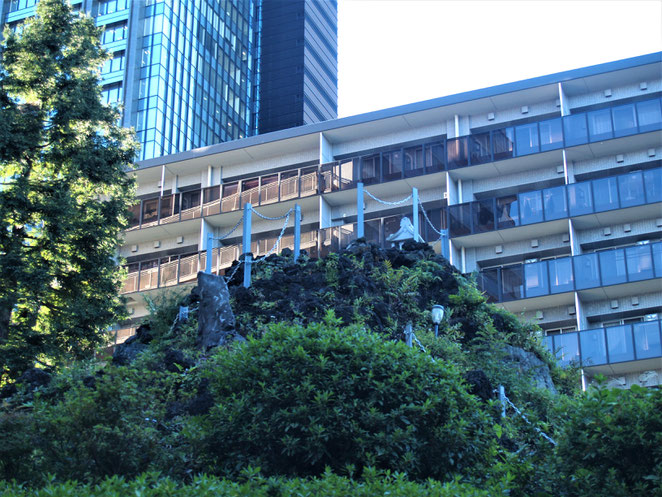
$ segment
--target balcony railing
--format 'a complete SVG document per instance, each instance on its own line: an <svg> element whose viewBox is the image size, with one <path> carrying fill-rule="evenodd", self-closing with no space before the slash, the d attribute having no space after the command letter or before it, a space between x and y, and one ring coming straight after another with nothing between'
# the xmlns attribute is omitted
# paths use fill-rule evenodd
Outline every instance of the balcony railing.
<svg viewBox="0 0 662 497"><path fill-rule="evenodd" d="M603 328L599 328L555 335L545 337L545 343L549 350L553 352L564 366L572 363L586 367L662 357L662 333L660 320L654 320Z"/></svg>
<svg viewBox="0 0 662 497"><path fill-rule="evenodd" d="M653 203L662 202L662 168L658 168L615 176L532 191L449 206L449 231L451 237L457 237L566 218Z"/></svg>
<svg viewBox="0 0 662 497"><path fill-rule="evenodd" d="M657 278L662 278L662 242L606 250L575 256L497 268L483 269L478 276L478 285L491 302L505 302L522 299L556 294Z"/></svg>

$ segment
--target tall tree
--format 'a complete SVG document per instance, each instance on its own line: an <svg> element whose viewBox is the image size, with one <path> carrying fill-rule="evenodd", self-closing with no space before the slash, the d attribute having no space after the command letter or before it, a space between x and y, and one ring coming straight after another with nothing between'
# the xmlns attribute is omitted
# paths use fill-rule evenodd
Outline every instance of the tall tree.
<svg viewBox="0 0 662 497"><path fill-rule="evenodd" d="M7 30L1 51L0 94L0 199L0 378L14 377L35 363L55 364L59 361L87 356L105 340L105 331L121 316L123 306L118 294L120 276L115 258L118 238L126 222L127 205L131 198L133 183L126 173L137 151L132 131L119 127L119 113L101 102L98 70L106 57L100 43L100 31L91 19L74 15L65 0L39 0L35 16L14 32Z"/></svg>

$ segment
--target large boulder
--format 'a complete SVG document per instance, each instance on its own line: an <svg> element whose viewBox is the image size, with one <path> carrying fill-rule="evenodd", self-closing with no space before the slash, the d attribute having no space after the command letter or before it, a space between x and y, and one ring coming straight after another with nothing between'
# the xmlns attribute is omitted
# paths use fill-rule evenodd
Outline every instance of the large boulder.
<svg viewBox="0 0 662 497"><path fill-rule="evenodd" d="M526 351L519 347L507 345L503 348L506 354L505 360L514 365L524 374L531 374L531 379L538 388L546 389L555 394L558 392L553 382L548 365L541 360L535 353Z"/></svg>
<svg viewBox="0 0 662 497"><path fill-rule="evenodd" d="M140 353L147 349L148 345L153 339L149 324L145 324L138 327L136 334L130 337L123 343L115 347L113 354L112 362L117 365L128 365L132 363Z"/></svg>
<svg viewBox="0 0 662 497"><path fill-rule="evenodd" d="M198 292L199 296L198 319L198 346L205 349L226 344L236 339L241 339L235 332L235 319L231 308L229 292L224 277L206 273L198 272Z"/></svg>

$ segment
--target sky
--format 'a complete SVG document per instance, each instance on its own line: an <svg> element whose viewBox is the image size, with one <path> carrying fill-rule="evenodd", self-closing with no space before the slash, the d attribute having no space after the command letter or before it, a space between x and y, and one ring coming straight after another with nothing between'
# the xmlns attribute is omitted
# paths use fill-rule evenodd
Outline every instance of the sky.
<svg viewBox="0 0 662 497"><path fill-rule="evenodd" d="M654 52L662 51L662 0L523 0L513 1L487 0L338 0L339 117L343 117L553 73Z"/></svg>

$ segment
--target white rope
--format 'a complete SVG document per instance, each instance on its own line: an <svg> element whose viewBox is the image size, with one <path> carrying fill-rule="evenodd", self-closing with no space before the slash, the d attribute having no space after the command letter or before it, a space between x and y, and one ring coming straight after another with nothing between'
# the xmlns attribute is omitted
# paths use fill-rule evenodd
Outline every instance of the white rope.
<svg viewBox="0 0 662 497"><path fill-rule="evenodd" d="M510 399L503 392L503 398L524 421L531 426L544 438L552 444L556 446L557 444L553 439L546 434L540 429L532 424L528 419L524 413L514 405ZM497 392L497 390L494 391Z"/></svg>
<svg viewBox="0 0 662 497"><path fill-rule="evenodd" d="M225 276L226 282L227 282L231 281L234 276L243 262L245 262L243 260L239 260L238 263L233 271L229 276Z"/></svg>
<svg viewBox="0 0 662 497"><path fill-rule="evenodd" d="M251 208L252 213L253 212L259 217L266 220L278 220L283 219L287 217L289 218L290 213L294 210L291 207L284 215L276 217L269 217L262 214L253 208Z"/></svg>
<svg viewBox="0 0 662 497"><path fill-rule="evenodd" d="M252 262L256 264L263 261L274 252L277 248L284 235L285 230L286 230L290 215L293 209L290 209L286 214L286 218L278 238L273 246L264 256Z"/></svg>
<svg viewBox="0 0 662 497"><path fill-rule="evenodd" d="M385 201L380 199L376 197L368 191L364 189L364 193L374 200L381 203L385 205L399 205L407 202L411 199L413 195L411 194L406 198L402 200L393 202Z"/></svg>
<svg viewBox="0 0 662 497"><path fill-rule="evenodd" d="M433 230L435 232L439 235L442 236L443 233L441 231L437 230L428 217L428 216L424 208L422 203L419 197L419 205L423 213L425 219L429 225Z"/></svg>
<svg viewBox="0 0 662 497"><path fill-rule="evenodd" d="M422 344L418 338L412 330L411 334L413 339L422 351L427 354L428 353L426 349ZM436 362L434 358L430 354L430 359L434 362Z"/></svg>
<svg viewBox="0 0 662 497"><path fill-rule="evenodd" d="M231 230L225 234L221 236L217 237L211 237L215 240L221 240L226 238L232 234L241 224L243 221L243 216L242 216Z"/></svg>

